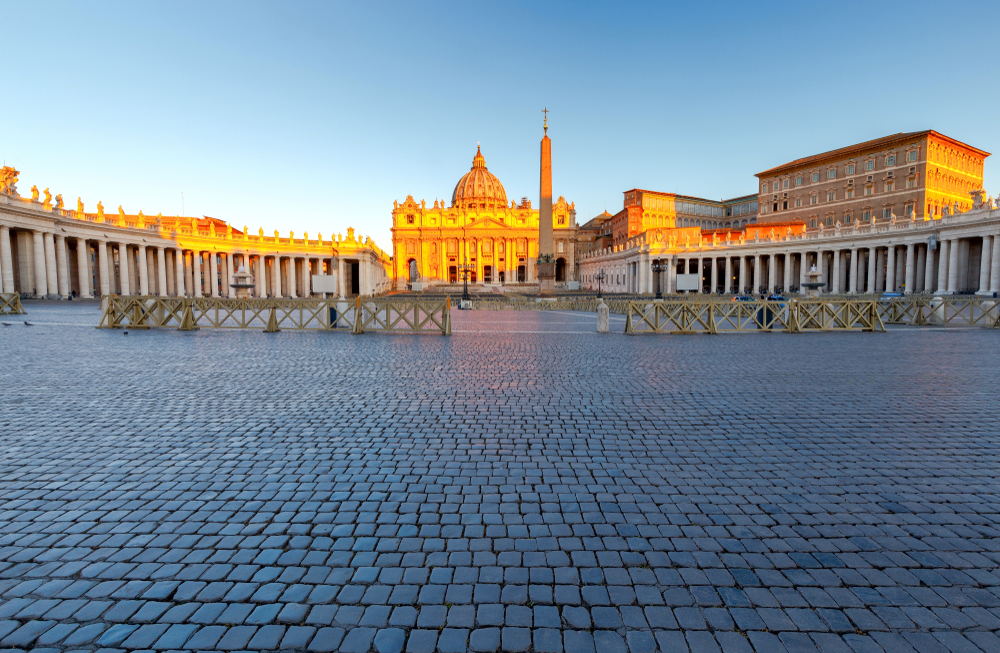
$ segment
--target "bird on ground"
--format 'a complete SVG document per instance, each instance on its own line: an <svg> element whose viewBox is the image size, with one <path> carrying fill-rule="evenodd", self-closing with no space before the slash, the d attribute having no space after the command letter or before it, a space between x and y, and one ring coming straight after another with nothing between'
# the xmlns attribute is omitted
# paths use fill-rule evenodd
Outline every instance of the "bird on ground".
<svg viewBox="0 0 1000 653"><path fill-rule="evenodd" d="M33 326L35 325L27 321L24 321L24 324L27 326Z"/></svg>

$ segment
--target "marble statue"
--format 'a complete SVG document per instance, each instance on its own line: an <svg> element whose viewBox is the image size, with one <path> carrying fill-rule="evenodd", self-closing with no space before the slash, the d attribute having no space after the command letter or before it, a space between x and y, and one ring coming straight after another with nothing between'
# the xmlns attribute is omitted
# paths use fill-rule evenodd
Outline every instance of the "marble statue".
<svg viewBox="0 0 1000 653"><path fill-rule="evenodd" d="M278 230L276 230L274 232L274 236L276 242L279 238L279 234Z"/></svg>
<svg viewBox="0 0 1000 653"><path fill-rule="evenodd" d="M97 204L97 213L99 222L104 222L105 218L103 203L100 200Z"/></svg>
<svg viewBox="0 0 1000 653"><path fill-rule="evenodd" d="M957 216L960 212L959 208L959 204L956 199L953 205L953 214Z"/></svg>
<svg viewBox="0 0 1000 653"><path fill-rule="evenodd" d="M121 205L120 204L118 208L119 220L122 223L126 222L125 221L125 213Z"/></svg>
<svg viewBox="0 0 1000 653"><path fill-rule="evenodd" d="M262 227L260 227L259 230L259 237L262 238L264 237L264 231Z"/></svg>
<svg viewBox="0 0 1000 653"><path fill-rule="evenodd" d="M17 196L16 185L19 173L14 167L5 166L0 169L0 193Z"/></svg>
<svg viewBox="0 0 1000 653"><path fill-rule="evenodd" d="M85 213L84 209L84 205L81 198L79 197L78 196L77 211L78 216L82 217Z"/></svg>
<svg viewBox="0 0 1000 653"><path fill-rule="evenodd" d="M55 210L62 210L63 206L63 198L61 194L55 195L55 204L54 206Z"/></svg>
<svg viewBox="0 0 1000 653"><path fill-rule="evenodd" d="M973 198L973 210L979 209L983 206L984 202L984 189L978 189L970 192Z"/></svg>
<svg viewBox="0 0 1000 653"><path fill-rule="evenodd" d="M51 204L52 196L48 188L45 188L43 192L44 196L43 207L47 209L51 208Z"/></svg>
<svg viewBox="0 0 1000 653"><path fill-rule="evenodd" d="M39 195L39 191L37 187L37 185L33 185L31 189L32 195L31 199L33 200L31 201L38 201Z"/></svg>
<svg viewBox="0 0 1000 653"><path fill-rule="evenodd" d="M949 206L946 204L942 206L942 217L948 216L951 214Z"/></svg>

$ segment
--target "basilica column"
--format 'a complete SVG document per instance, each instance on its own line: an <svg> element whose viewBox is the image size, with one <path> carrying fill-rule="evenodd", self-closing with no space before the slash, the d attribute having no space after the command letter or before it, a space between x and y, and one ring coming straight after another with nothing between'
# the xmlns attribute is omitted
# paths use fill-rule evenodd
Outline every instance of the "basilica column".
<svg viewBox="0 0 1000 653"><path fill-rule="evenodd" d="M90 255L89 248L84 238L77 238L77 262L80 293L80 298L92 298L93 287L92 278L90 273L89 262Z"/></svg>
<svg viewBox="0 0 1000 653"><path fill-rule="evenodd" d="M756 294L759 292L762 285L762 273L761 256L758 252L753 255L753 270L754 274L753 279L753 285L750 292L752 294Z"/></svg>
<svg viewBox="0 0 1000 653"><path fill-rule="evenodd" d="M128 245L120 242L118 246L119 260L118 271L120 294L124 296L131 294L131 289L129 276L128 251Z"/></svg>
<svg viewBox="0 0 1000 653"><path fill-rule="evenodd" d="M137 248L137 257L139 277L139 294L142 296L149 296L149 282L148 269L147 252L145 246L139 245Z"/></svg>
<svg viewBox="0 0 1000 653"><path fill-rule="evenodd" d="M218 253L214 251L208 253L209 270L210 276L208 277L211 283L211 296L215 298L220 297L220 288Z"/></svg>
<svg viewBox="0 0 1000 653"><path fill-rule="evenodd" d="M226 277L224 285L226 292L225 294L230 298L236 298L236 290L231 285L235 270L234 254L231 252L226 252Z"/></svg>
<svg viewBox="0 0 1000 653"><path fill-rule="evenodd" d="M868 285L865 286L865 292L870 293L875 293L875 264L876 260L874 247L868 247Z"/></svg>
<svg viewBox="0 0 1000 653"><path fill-rule="evenodd" d="M889 245L887 249L887 260L886 264L887 268L886 273L885 292L895 292L896 268L896 245Z"/></svg>
<svg viewBox="0 0 1000 653"><path fill-rule="evenodd" d="M296 259L292 255L289 259L289 271L288 278L289 292L288 294L290 298L296 298L299 296L297 290Z"/></svg>
<svg viewBox="0 0 1000 653"><path fill-rule="evenodd" d="M61 235L55 235L55 254L57 273L57 290L60 298L64 299L69 297L70 293L70 281L68 251L65 238Z"/></svg>
<svg viewBox="0 0 1000 653"><path fill-rule="evenodd" d="M959 269L960 239L952 239L949 243L948 283L947 288L948 294L956 294L958 290L959 278Z"/></svg>
<svg viewBox="0 0 1000 653"><path fill-rule="evenodd" d="M926 265L926 246L917 244L915 247L915 263L913 267L913 284L912 292L916 293L924 290L924 272Z"/></svg>
<svg viewBox="0 0 1000 653"><path fill-rule="evenodd" d="M185 287L185 255L183 250L175 250L175 295L178 297L183 297L187 294Z"/></svg>
<svg viewBox="0 0 1000 653"><path fill-rule="evenodd" d="M281 260L279 255L274 256L274 264L272 267L273 272L272 279L272 297L277 298L282 298L281 287Z"/></svg>
<svg viewBox="0 0 1000 653"><path fill-rule="evenodd" d="M254 275L254 279L256 286L256 298L263 298L267 296L266 287L266 270L265 257L257 253L256 258L257 261L255 270L250 264L248 260L248 270Z"/></svg>
<svg viewBox="0 0 1000 653"><path fill-rule="evenodd" d="M99 286L100 295L103 297L111 294L111 288L109 272L108 242L99 240L97 244Z"/></svg>
<svg viewBox="0 0 1000 653"><path fill-rule="evenodd" d="M739 265L740 265L739 272L739 286L737 289L737 294L741 294L745 292L748 286L747 275L747 263L745 254L741 253Z"/></svg>
<svg viewBox="0 0 1000 653"><path fill-rule="evenodd" d="M902 291L906 294L913 294L914 290L915 276L914 272L916 255L915 246L913 243L906 245L904 269L904 279Z"/></svg>
<svg viewBox="0 0 1000 653"><path fill-rule="evenodd" d="M46 298L54 298L58 296L57 273L56 259L53 234L47 232L43 234L44 240L44 246L46 279L45 294Z"/></svg>
<svg viewBox="0 0 1000 653"><path fill-rule="evenodd" d="M311 259L307 257L303 259L303 267L302 284L303 288L302 297L307 298L311 297L312 293L311 286L311 278L312 274L311 267ZM421 256L421 262L424 260Z"/></svg>
<svg viewBox="0 0 1000 653"><path fill-rule="evenodd" d="M927 245L925 248L925 256L924 283L923 292L934 292L934 274L935 258L934 251Z"/></svg>
<svg viewBox="0 0 1000 653"><path fill-rule="evenodd" d="M165 258L166 254L164 247L157 247L155 260L157 268L157 295L163 297L167 297L167 266Z"/></svg>
<svg viewBox="0 0 1000 653"><path fill-rule="evenodd" d="M4 292L12 293L16 292L14 285L13 263L13 259L10 236L10 228L7 226L0 226L0 283Z"/></svg>
<svg viewBox="0 0 1000 653"><path fill-rule="evenodd" d="M723 293L728 294L732 292L732 279L733 275L732 264L732 257L728 253L725 258L724 279L724 286Z"/></svg>
<svg viewBox="0 0 1000 653"><path fill-rule="evenodd" d="M777 255L773 252L769 254L768 269L768 279L767 288L769 294L773 294L776 288L777 272Z"/></svg>
<svg viewBox="0 0 1000 653"><path fill-rule="evenodd" d="M852 248L850 255L850 275L848 292L851 294L856 294L858 285L859 263L859 248Z"/></svg>
<svg viewBox="0 0 1000 653"><path fill-rule="evenodd" d="M338 277L339 299L346 299L345 268L345 262L342 257L338 257L338 271L337 275Z"/></svg>
<svg viewBox="0 0 1000 653"><path fill-rule="evenodd" d="M936 294L947 294L948 267L950 255L949 249L950 240L941 240L938 244L938 276Z"/></svg>
<svg viewBox="0 0 1000 653"><path fill-rule="evenodd" d="M831 292L835 294L841 293L841 258L842 252L838 249L834 249L832 253L833 258L832 265L832 279Z"/></svg>
<svg viewBox="0 0 1000 653"><path fill-rule="evenodd" d="M992 240L991 269L990 278L990 285L989 289L990 293L1000 293L1000 235L993 235Z"/></svg>
<svg viewBox="0 0 1000 653"><path fill-rule="evenodd" d="M992 238L989 236L984 236L981 252L981 261L980 270L979 289L977 294L984 295L989 293L990 275L991 268Z"/></svg>
<svg viewBox="0 0 1000 653"><path fill-rule="evenodd" d="M202 270L201 252L197 251L192 251L191 267L192 273L192 297L203 297L201 274Z"/></svg>

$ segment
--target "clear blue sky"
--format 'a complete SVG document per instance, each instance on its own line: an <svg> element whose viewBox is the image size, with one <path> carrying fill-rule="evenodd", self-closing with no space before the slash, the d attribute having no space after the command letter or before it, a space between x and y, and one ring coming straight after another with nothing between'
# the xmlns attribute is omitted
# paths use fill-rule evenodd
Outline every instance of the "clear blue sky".
<svg viewBox="0 0 1000 653"><path fill-rule="evenodd" d="M186 215L212 215L242 228L333 234L353 225L389 250L392 200L448 198L481 142L488 167L504 184L509 198L537 197L541 108L549 106L555 193L576 202L579 222L622 205L622 192L635 186L720 199L756 191L754 173L798 157L901 131L931 128L1000 155L1000 3L946 2L721 3L612 3L148 2L0 2L3 17L0 158L22 171L20 189L48 186L73 208L79 195L91 211L100 199L109 211L180 214L182 191ZM996 155L986 163L987 192L999 192Z"/></svg>

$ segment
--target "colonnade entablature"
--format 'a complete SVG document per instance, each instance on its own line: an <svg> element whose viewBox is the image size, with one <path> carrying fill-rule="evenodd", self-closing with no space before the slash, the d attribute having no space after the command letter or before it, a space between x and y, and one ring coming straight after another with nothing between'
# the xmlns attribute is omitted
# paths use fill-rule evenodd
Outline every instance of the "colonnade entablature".
<svg viewBox="0 0 1000 653"><path fill-rule="evenodd" d="M30 297L56 298L125 295L236 297L233 277L242 266L255 282L248 294L260 297L307 297L312 295L312 275L335 276L340 296L378 294L389 290L391 258L368 237L355 236L353 227L324 241L322 234L264 235L263 229L252 235L245 226L241 231L218 219L203 217L128 215L119 207L116 213L106 213L99 202L96 213L87 213L79 199L76 211L63 208L60 195L54 203L47 188L43 200L35 187L31 198L21 197L16 188L17 172L7 166L0 171L0 292L14 292Z"/></svg>
<svg viewBox="0 0 1000 653"><path fill-rule="evenodd" d="M677 274L697 274L701 293L777 293L803 292L808 273L815 266L825 284L819 291L829 293L884 293L987 294L1000 293L1000 208L993 208L992 202L977 202L977 208L963 213L953 213L931 220L909 217L803 229L799 233L768 228L766 223L755 225L755 238L715 239L683 237L673 229L650 230L633 237L619 246L600 249L581 256L579 264L582 288L597 290L599 272L604 271L603 287L610 292L641 293L676 292Z"/></svg>

